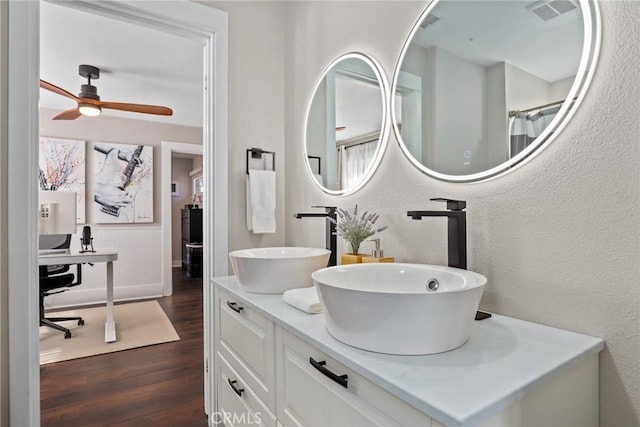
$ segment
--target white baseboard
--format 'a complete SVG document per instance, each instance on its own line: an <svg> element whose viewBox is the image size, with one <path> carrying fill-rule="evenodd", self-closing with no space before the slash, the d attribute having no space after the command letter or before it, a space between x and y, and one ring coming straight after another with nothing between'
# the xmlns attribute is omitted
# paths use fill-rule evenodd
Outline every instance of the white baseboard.
<svg viewBox="0 0 640 427"><path fill-rule="evenodd" d="M76 289L72 289L66 292L49 296L45 300L45 309L53 309L69 307L73 307L96 304L104 304L106 301L106 288L94 288L84 289L80 286ZM114 301L122 301L153 298L158 298L163 296L163 287L161 283L156 284L137 285L123 286L114 286Z"/></svg>

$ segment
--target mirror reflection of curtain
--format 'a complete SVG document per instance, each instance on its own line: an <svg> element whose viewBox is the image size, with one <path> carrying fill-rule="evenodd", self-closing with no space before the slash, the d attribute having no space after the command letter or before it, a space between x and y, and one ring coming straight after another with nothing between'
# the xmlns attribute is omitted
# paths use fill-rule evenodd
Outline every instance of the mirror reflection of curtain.
<svg viewBox="0 0 640 427"><path fill-rule="evenodd" d="M559 110L561 106L554 106L544 109L542 109L533 114L521 112L510 118L509 128L510 130L510 158L515 156L531 144L544 130L551 122L554 118Z"/></svg>
<svg viewBox="0 0 640 427"><path fill-rule="evenodd" d="M339 175L340 188L345 189L352 188L360 183L367 172L370 165L372 164L378 143L378 140L367 142L349 146L339 146L338 151Z"/></svg>

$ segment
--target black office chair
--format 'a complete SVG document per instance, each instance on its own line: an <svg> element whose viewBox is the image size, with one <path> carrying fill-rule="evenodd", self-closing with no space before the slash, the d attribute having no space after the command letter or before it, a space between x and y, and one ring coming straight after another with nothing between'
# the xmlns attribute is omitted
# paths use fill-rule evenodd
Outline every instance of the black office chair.
<svg viewBox="0 0 640 427"><path fill-rule="evenodd" d="M67 291L71 287L81 284L81 264L77 264L77 271L75 275L72 273L67 273L70 269L70 265L39 266L39 273L40 303L40 325L50 327L65 333L65 339L70 338L72 335L70 330L54 322L69 321L77 321L79 325L84 325L84 320L80 317L45 317L44 306L44 298L50 295ZM71 235L40 235L39 245L40 249L68 249L70 245Z"/></svg>

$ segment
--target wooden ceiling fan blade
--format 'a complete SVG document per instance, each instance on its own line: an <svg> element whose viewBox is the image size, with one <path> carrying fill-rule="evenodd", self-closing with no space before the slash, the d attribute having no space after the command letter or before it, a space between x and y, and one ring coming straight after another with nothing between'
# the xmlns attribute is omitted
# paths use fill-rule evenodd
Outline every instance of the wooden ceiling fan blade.
<svg viewBox="0 0 640 427"><path fill-rule="evenodd" d="M76 119L81 116L81 114L78 108L74 108L62 112L54 117L53 116L53 120L72 120Z"/></svg>
<svg viewBox="0 0 640 427"><path fill-rule="evenodd" d="M125 103L115 102L100 102L101 107L104 108L117 110L150 114L171 116L173 112L170 108L162 106L149 105L139 104Z"/></svg>
<svg viewBox="0 0 640 427"><path fill-rule="evenodd" d="M70 98L76 101L80 100L77 96L69 92L68 91L50 83L44 80L40 79L40 87L42 88L63 96Z"/></svg>

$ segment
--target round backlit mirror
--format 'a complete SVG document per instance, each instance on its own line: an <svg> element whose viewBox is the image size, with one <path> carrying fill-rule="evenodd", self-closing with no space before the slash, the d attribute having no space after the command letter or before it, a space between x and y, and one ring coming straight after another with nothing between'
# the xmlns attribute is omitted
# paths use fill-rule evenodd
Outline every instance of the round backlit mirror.
<svg viewBox="0 0 640 427"><path fill-rule="evenodd" d="M404 46L394 75L392 111L394 131L404 153L413 164L428 175L445 181L464 182L483 180L511 170L551 141L567 123L585 94L595 68L600 36L600 19L597 4L590 0L498 1L472 0L433 0L421 15Z"/></svg>
<svg viewBox="0 0 640 427"><path fill-rule="evenodd" d="M379 65L371 58L360 53L349 53L338 58L326 68L317 84L307 112L305 142L305 161L314 182L325 192L335 195L351 194L361 188L373 174L383 154L390 128L386 100L389 86Z"/></svg>

